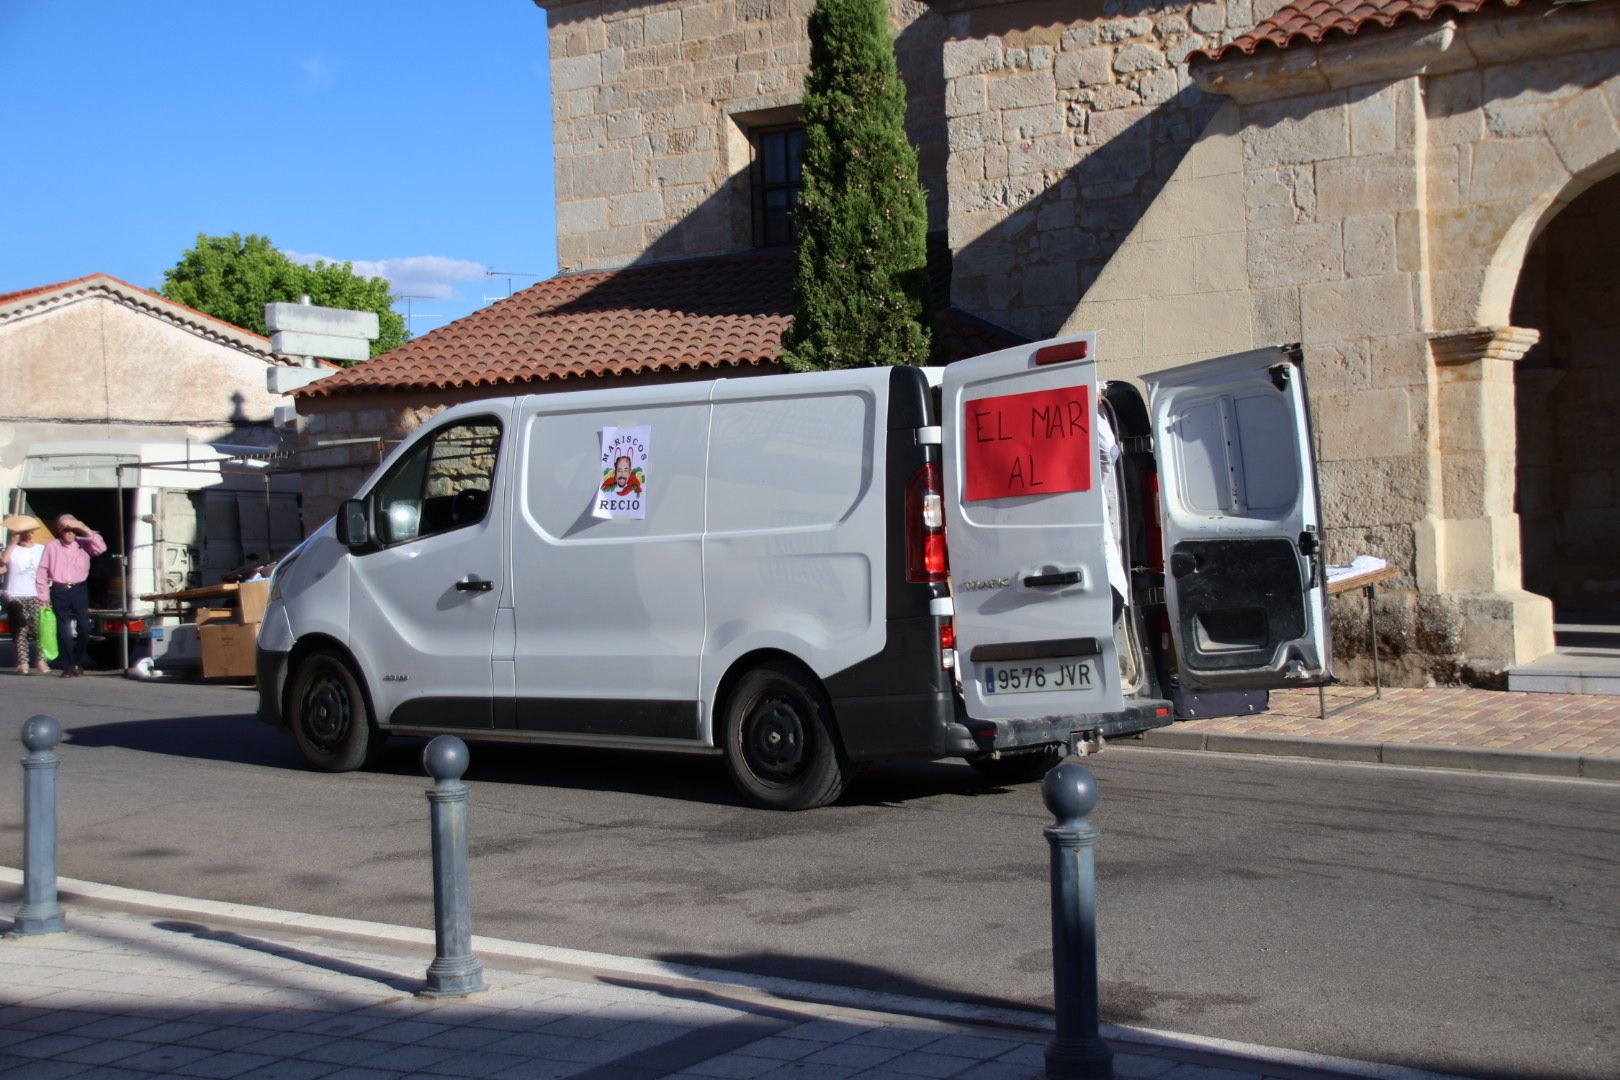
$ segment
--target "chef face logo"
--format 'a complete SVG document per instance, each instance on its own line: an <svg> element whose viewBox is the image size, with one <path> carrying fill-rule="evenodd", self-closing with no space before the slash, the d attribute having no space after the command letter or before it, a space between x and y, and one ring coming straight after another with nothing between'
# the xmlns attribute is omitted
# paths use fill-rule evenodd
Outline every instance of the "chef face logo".
<svg viewBox="0 0 1620 1080"><path fill-rule="evenodd" d="M645 518L646 471L650 427L643 427L609 429L602 431L602 472L591 515L600 518Z"/></svg>

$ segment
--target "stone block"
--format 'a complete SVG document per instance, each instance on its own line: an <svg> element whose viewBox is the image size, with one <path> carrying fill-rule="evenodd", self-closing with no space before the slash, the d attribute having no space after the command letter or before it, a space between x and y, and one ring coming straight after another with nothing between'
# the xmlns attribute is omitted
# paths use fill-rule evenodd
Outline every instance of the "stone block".
<svg viewBox="0 0 1620 1080"><path fill-rule="evenodd" d="M1161 69L1167 65L1167 61L1162 50L1156 46L1144 43L1135 43L1120 49L1113 60L1112 71L1123 74Z"/></svg>
<svg viewBox="0 0 1620 1080"><path fill-rule="evenodd" d="M579 157L558 164L559 186L572 193L606 196L626 193L637 189L633 157L629 151L616 150Z"/></svg>
<svg viewBox="0 0 1620 1080"><path fill-rule="evenodd" d="M1303 338L1298 287L1287 287L1270 290L1256 290L1251 292L1251 317L1255 345L1274 345L1299 341Z"/></svg>
<svg viewBox="0 0 1620 1080"><path fill-rule="evenodd" d="M1250 172L1244 177L1245 191L1245 209L1250 227L1257 230L1308 222L1314 218L1315 191L1314 186L1314 170L1291 166Z"/></svg>
<svg viewBox="0 0 1620 1080"><path fill-rule="evenodd" d="M1418 333L1377 337L1367 339L1373 378L1376 385L1391 387L1426 387L1431 364L1426 334Z"/></svg>
<svg viewBox="0 0 1620 1080"><path fill-rule="evenodd" d="M1338 222L1327 224L1299 225L1253 232L1248 243L1247 276L1252 287L1263 289L1341 280L1345 273L1342 233Z"/></svg>
<svg viewBox="0 0 1620 1080"><path fill-rule="evenodd" d="M602 80L602 63L599 53L582 56L563 58L553 61L551 67L552 92L558 93L598 86Z"/></svg>
<svg viewBox="0 0 1620 1080"><path fill-rule="evenodd" d="M988 112L976 115L950 118L947 124L947 146L949 151L954 152L981 148L1002 143L1001 116L999 112Z"/></svg>
<svg viewBox="0 0 1620 1080"><path fill-rule="evenodd" d="M729 4L718 3L706 5L693 5L682 8L682 40L686 42L703 42L730 33L734 30L733 9Z"/></svg>
<svg viewBox="0 0 1620 1080"><path fill-rule="evenodd" d="M1029 306L1055 306L1072 307L1078 298L1077 280L1075 269L1072 265L1026 267L1020 276L1021 282L1020 294L1022 302Z"/></svg>
<svg viewBox="0 0 1620 1080"><path fill-rule="evenodd" d="M671 44L681 40L681 11L677 8L647 11L643 19L643 44L648 45Z"/></svg>
<svg viewBox="0 0 1620 1080"><path fill-rule="evenodd" d="M974 115L985 112L987 107L987 96L984 76L966 76L947 83L945 98L945 116L956 117Z"/></svg>
<svg viewBox="0 0 1620 1080"><path fill-rule="evenodd" d="M1479 268L1490 263L1524 210L1518 202L1501 201L1482 203L1432 211L1429 215L1427 234L1427 257L1430 267L1436 269Z"/></svg>
<svg viewBox="0 0 1620 1080"><path fill-rule="evenodd" d="M1254 105L1244 110L1245 130L1245 163L1251 170L1280 165L1309 163L1346 157L1349 153L1348 111L1343 94L1313 95Z"/></svg>
<svg viewBox="0 0 1620 1080"><path fill-rule="evenodd" d="M1389 153L1396 148L1395 92L1392 88L1370 88L1358 87L1349 92L1350 129L1351 133L1351 153L1357 157Z"/></svg>
<svg viewBox="0 0 1620 1080"><path fill-rule="evenodd" d="M1439 209L1459 205L1462 201L1464 148L1455 147L1439 147L1428 149L1425 164L1425 192L1429 209ZM1471 147L1466 150L1470 161L1472 156Z"/></svg>
<svg viewBox="0 0 1620 1080"><path fill-rule="evenodd" d="M1601 93L1595 89L1586 91L1548 116L1547 133L1565 168L1572 173L1594 181L1602 176L1599 166L1620 153L1620 129Z"/></svg>
<svg viewBox="0 0 1620 1080"><path fill-rule="evenodd" d="M943 76L948 80L963 76L1000 71L1003 67L1003 54L1000 38L990 37L947 41L942 51Z"/></svg>
<svg viewBox="0 0 1620 1080"><path fill-rule="evenodd" d="M1180 81L1175 71L1169 68L1145 73L1141 76L1137 84L1138 93L1144 104L1151 106L1161 105L1174 99L1180 91Z"/></svg>
<svg viewBox="0 0 1620 1080"><path fill-rule="evenodd" d="M1114 51L1106 46L1062 53L1054 63L1055 86L1059 89L1072 89L1109 83L1113 80L1112 65Z"/></svg>
<svg viewBox="0 0 1620 1080"><path fill-rule="evenodd" d="M1342 343L1325 343L1311 346L1305 353L1306 372L1313 402L1319 397L1332 398L1338 395L1355 394L1372 388L1374 384L1370 346L1366 340Z"/></svg>
<svg viewBox="0 0 1620 1080"><path fill-rule="evenodd" d="M1346 275L1352 277L1372 277L1397 271L1395 240L1395 216L1387 214L1347 218L1343 224L1343 265Z"/></svg>
<svg viewBox="0 0 1620 1080"><path fill-rule="evenodd" d="M997 110L1013 109L1052 104L1056 101L1056 90L1052 73L1048 71L1001 77L987 81L987 95L989 108Z"/></svg>
<svg viewBox="0 0 1620 1080"><path fill-rule="evenodd" d="M1478 141L1486 135L1482 109L1484 101L1481 74L1476 69L1452 74L1436 76L1428 80L1424 100L1427 122L1426 140L1432 147L1453 145Z"/></svg>
<svg viewBox="0 0 1620 1080"><path fill-rule="evenodd" d="M1426 511L1425 498L1427 494L1426 471L1422 456L1416 455L1346 459L1336 456L1336 445L1320 440L1318 476L1325 520L1331 522L1353 522L1362 527L1404 525L1421 520Z"/></svg>
<svg viewBox="0 0 1620 1080"><path fill-rule="evenodd" d="M1095 45L1099 39L1095 25L1088 23L1064 30L1060 38L1060 50L1065 51L1077 50Z"/></svg>
<svg viewBox="0 0 1620 1080"><path fill-rule="evenodd" d="M700 152L653 158L652 173L656 182L662 185L684 185L715 179L718 165L717 156L711 152Z"/></svg>
<svg viewBox="0 0 1620 1080"><path fill-rule="evenodd" d="M664 208L658 191L647 191L621 195L608 199L608 225L613 226L639 224L664 218Z"/></svg>
<svg viewBox="0 0 1620 1080"><path fill-rule="evenodd" d="M575 235L606 228L608 224L607 210L608 199L587 199L578 201L562 202L557 203L557 227L559 234Z"/></svg>
<svg viewBox="0 0 1620 1080"><path fill-rule="evenodd" d="M1392 274L1379 277L1312 284L1300 287L1303 337L1306 342L1350 340L1371 335L1386 335L1414 331L1416 325L1412 278L1405 274Z"/></svg>
<svg viewBox="0 0 1620 1080"><path fill-rule="evenodd" d="M1002 126L1005 137L1026 140L1063 133L1066 127L1063 107L1056 102L1027 108L1007 109L1002 112ZM1073 144L1064 139L1065 148ZM1072 158L1072 150L1065 155Z"/></svg>
<svg viewBox="0 0 1620 1080"><path fill-rule="evenodd" d="M1175 296L1157 296L1144 298L1143 348L1147 355L1210 356L1247 347L1252 338L1246 290Z"/></svg>
<svg viewBox="0 0 1620 1080"><path fill-rule="evenodd" d="M1422 446L1422 432L1415 431L1411 392L1405 389L1362 390L1349 393L1313 394L1313 415L1323 455L1338 461L1407 456Z"/></svg>
<svg viewBox="0 0 1620 1080"><path fill-rule="evenodd" d="M1317 215L1324 220L1373 213L1394 213L1418 206L1418 169L1415 154L1402 151L1365 157L1355 157L1318 163L1316 171Z"/></svg>
<svg viewBox="0 0 1620 1080"><path fill-rule="evenodd" d="M1152 20L1146 17L1135 17L1107 22L1098 27L1098 37L1102 42L1118 43L1148 36L1153 30Z"/></svg>
<svg viewBox="0 0 1620 1080"><path fill-rule="evenodd" d="M1196 3L1191 6L1189 20L1192 28L1203 33L1217 33L1227 26L1227 12L1224 4L1218 3Z"/></svg>
<svg viewBox="0 0 1620 1080"><path fill-rule="evenodd" d="M1570 170L1565 166L1549 140L1544 136L1524 139L1486 140L1474 148L1472 166L1464 196L1471 202L1482 203L1504 200L1527 203L1539 196L1551 195L1561 190L1570 178Z"/></svg>

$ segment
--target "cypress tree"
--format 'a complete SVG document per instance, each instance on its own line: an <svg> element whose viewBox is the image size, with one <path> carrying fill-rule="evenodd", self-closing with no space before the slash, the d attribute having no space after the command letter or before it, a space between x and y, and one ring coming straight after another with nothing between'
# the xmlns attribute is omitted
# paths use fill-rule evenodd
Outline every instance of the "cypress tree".
<svg viewBox="0 0 1620 1080"><path fill-rule="evenodd" d="M886 0L818 0L808 21L811 55L803 102L805 129L802 196L797 212L798 248L794 287L795 323L784 335L783 361L790 371L896 364L925 364L929 356L929 288L926 263L927 206L918 177L917 155L904 130L905 94L898 74Z"/></svg>

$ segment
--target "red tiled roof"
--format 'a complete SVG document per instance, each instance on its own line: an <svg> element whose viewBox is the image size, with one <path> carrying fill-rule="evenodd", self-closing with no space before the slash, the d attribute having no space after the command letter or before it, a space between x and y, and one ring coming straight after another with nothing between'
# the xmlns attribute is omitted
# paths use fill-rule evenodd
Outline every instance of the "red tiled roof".
<svg viewBox="0 0 1620 1080"><path fill-rule="evenodd" d="M1283 49L1303 38L1313 44L1321 43L1329 34L1354 35L1370 25L1388 29L1401 21L1426 21L1447 10L1459 14L1471 14L1490 4L1506 7L1518 7L1525 0L1300 0L1282 8L1249 31L1225 45L1192 53L1189 58L1194 61L1213 61L1234 52L1252 55L1265 46Z"/></svg>
<svg viewBox="0 0 1620 1080"><path fill-rule="evenodd" d="M565 274L542 282L381 355L297 390L298 396L321 397L369 391L440 390L506 386L568 378L639 375L687 370L773 367L782 350L781 335L792 323L793 253L772 251L667 262L612 271ZM967 355L1015 344L1023 339L959 313L946 318L946 332Z"/></svg>
<svg viewBox="0 0 1620 1080"><path fill-rule="evenodd" d="M171 309L186 320L197 324L217 326L249 339L256 348L260 343L266 352L269 347L269 340L261 335L187 306L108 274L97 272L76 279L0 294L0 307L31 297L97 287L107 288L143 303Z"/></svg>

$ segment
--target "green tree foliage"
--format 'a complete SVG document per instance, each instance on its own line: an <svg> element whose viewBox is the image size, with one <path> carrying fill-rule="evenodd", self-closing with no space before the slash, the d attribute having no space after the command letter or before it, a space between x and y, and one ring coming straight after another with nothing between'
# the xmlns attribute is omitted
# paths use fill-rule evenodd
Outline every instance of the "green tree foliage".
<svg viewBox="0 0 1620 1080"><path fill-rule="evenodd" d="M927 205L918 178L917 155L904 130L905 94L898 74L886 0L817 0L808 22L811 56L803 103L805 123L804 186L797 217L799 249L795 280L795 323L785 335L783 362L791 370L927 363L930 351L928 278L926 264Z"/></svg>
<svg viewBox="0 0 1620 1080"><path fill-rule="evenodd" d="M158 290L163 296L250 331L267 336L263 305L273 302L296 302L306 294L314 305L360 311L374 311L379 315L380 337L369 346L372 357L401 344L408 338L404 318L392 309L388 280L380 277L365 278L353 272L352 264L318 261L311 267L294 262L276 248L268 237L252 234L245 237L234 233L229 236L198 235L195 246L186 250L177 264L165 272L163 286Z"/></svg>

